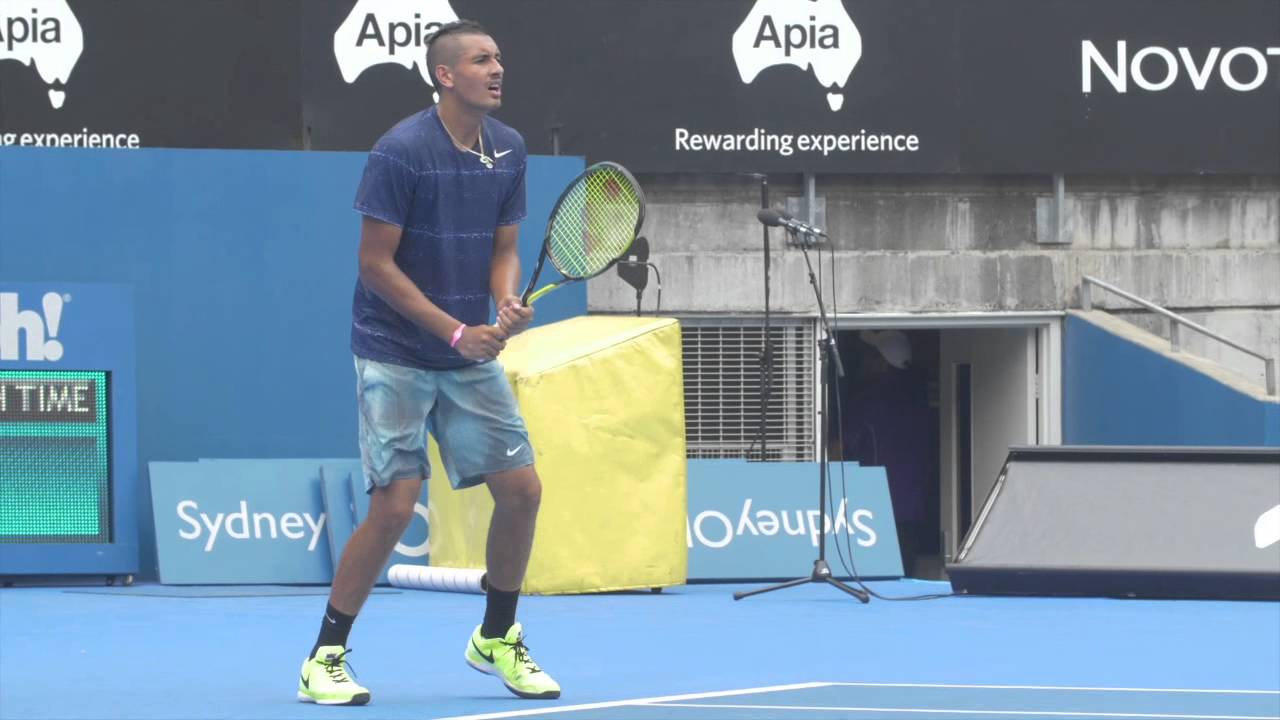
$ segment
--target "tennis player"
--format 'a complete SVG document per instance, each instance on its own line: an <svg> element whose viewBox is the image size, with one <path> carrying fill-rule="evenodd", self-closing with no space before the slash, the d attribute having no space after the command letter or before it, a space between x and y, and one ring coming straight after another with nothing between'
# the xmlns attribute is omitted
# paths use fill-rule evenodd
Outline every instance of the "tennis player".
<svg viewBox="0 0 1280 720"><path fill-rule="evenodd" d="M347 666L348 632L411 517L423 483L430 475L425 433L432 432L455 490L485 483L495 502L486 548L487 603L483 619L467 641L464 658L472 668L498 677L511 692L523 698L558 698L561 687L531 659L515 609L530 556L541 492L526 427L497 357L510 336L527 329L534 311L519 302L518 224L525 216L526 144L515 130L488 116L501 105L504 72L497 44L479 24L465 20L444 25L429 41L427 57L440 97L439 104L399 122L380 139L369 154L354 206L363 215L351 339L356 369L360 443L364 475L371 498L369 514L349 540L336 571L318 639L301 669L297 699L321 704L354 705L369 703L372 693L354 681ZM499 310L497 326L489 324L491 297Z"/></svg>

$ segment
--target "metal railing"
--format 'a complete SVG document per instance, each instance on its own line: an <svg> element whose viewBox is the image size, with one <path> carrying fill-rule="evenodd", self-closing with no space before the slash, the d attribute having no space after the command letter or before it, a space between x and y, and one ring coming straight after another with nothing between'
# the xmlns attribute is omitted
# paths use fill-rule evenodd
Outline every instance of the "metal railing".
<svg viewBox="0 0 1280 720"><path fill-rule="evenodd" d="M1244 353L1264 361L1266 390L1268 395L1277 395L1277 366L1276 359L1241 345L1190 320L1137 296L1091 276L1083 275L1081 287L1081 305L1084 310L1092 310L1092 295L1091 286L1095 285L1107 291L1120 296L1151 311L1167 317L1170 321L1170 342L1172 350L1181 351L1181 339L1180 326L1185 326Z"/></svg>

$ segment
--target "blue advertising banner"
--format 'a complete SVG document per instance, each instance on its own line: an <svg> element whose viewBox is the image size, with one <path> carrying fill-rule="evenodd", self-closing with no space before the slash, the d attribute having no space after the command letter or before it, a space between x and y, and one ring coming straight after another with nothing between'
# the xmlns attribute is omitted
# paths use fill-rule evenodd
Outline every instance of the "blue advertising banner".
<svg viewBox="0 0 1280 720"><path fill-rule="evenodd" d="M0 575L73 574L133 575L139 569L137 521L138 466L137 461L134 309L132 288L123 284L19 283L0 281Z"/></svg>
<svg viewBox="0 0 1280 720"><path fill-rule="evenodd" d="M801 577L809 573L817 556L820 534L826 534L827 561L837 576L847 575L838 552L848 553L851 547L855 571L863 578L902 577L903 571L885 470L880 467L862 467L852 463L832 463L829 476L835 491L828 508L818 511L818 463L762 463L737 460L689 460L688 465L688 577L692 580L723 579L777 579Z"/></svg>
<svg viewBox="0 0 1280 720"><path fill-rule="evenodd" d="M355 459L203 459L198 462L151 462L150 467L160 582L167 584L283 583L329 584L345 543L367 513L368 497L364 492L360 461ZM426 564L428 545L426 517L426 484L416 514L388 563Z"/></svg>
<svg viewBox="0 0 1280 720"><path fill-rule="evenodd" d="M329 518L329 534L331 555L334 568L338 566L342 553L352 533L367 517L371 498L366 489L361 462L357 459L325 463L321 468L322 486L325 508ZM428 484L424 482L418 500L415 504L413 517L380 574L378 583L389 584L387 570L391 565L400 564L427 565L429 560L429 531Z"/></svg>
<svg viewBox="0 0 1280 720"><path fill-rule="evenodd" d="M359 473L359 462L326 464L320 467L320 482L323 505L327 518L326 525L332 568L339 567L342 552L358 524L351 486L352 473Z"/></svg>
<svg viewBox="0 0 1280 720"><path fill-rule="evenodd" d="M368 510L358 460L292 460L206 460L196 463L154 462L150 464L160 578L166 584L269 583L329 583L341 547ZM754 463L732 460L690 460L689 467L687 535L690 580L766 579L800 577L810 570L822 532L826 535L828 562L839 577L848 574L839 557L851 549L857 573L864 578L901 577L903 573L884 468L833 464L830 476L837 493L824 513L816 508L817 463ZM426 564L429 547L426 487L415 517L397 547L391 562Z"/></svg>
<svg viewBox="0 0 1280 720"><path fill-rule="evenodd" d="M166 584L301 583L327 584L333 577L319 480L321 460L233 460L197 462L155 462L149 463L160 581Z"/></svg>

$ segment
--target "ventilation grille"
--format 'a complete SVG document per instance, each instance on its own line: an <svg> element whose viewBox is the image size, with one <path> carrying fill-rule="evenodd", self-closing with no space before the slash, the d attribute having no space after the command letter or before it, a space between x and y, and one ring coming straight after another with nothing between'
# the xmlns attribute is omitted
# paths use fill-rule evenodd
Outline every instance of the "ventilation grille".
<svg viewBox="0 0 1280 720"><path fill-rule="evenodd" d="M772 386L761 439L762 356L765 336L763 319L683 319L682 323L683 367L687 452L688 458L734 458L760 460L762 447L766 448L765 459L775 461L815 460L815 421L814 330L812 322L771 320Z"/></svg>

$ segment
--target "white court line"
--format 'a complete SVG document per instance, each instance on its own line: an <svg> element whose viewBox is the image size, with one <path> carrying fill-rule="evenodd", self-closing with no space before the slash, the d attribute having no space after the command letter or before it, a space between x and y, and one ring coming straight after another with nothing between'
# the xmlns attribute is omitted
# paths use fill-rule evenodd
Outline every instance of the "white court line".
<svg viewBox="0 0 1280 720"><path fill-rule="evenodd" d="M1280 690L1230 689L1147 688L1030 685L945 684L895 683L829 682L825 684L833 686L874 687L946 688L955 689L1016 689L1066 691L1138 692L1143 693L1195 693L1218 694L1247 694L1280 695Z"/></svg>
<svg viewBox="0 0 1280 720"><path fill-rule="evenodd" d="M602 702L576 705L552 706L529 710L510 711L447 717L438 720L493 720L618 707L668 704L674 708L681 701L837 686L969 689L1013 689L1036 690L1187 693L1280 695L1280 691L1236 689L1136 688L1033 685L926 684L914 683L808 682L793 684ZM884 708L811 708L820 709L895 712L928 712L958 714L1016 714L1050 716L1113 717L1213 720L1280 720L1275 716L1234 716L1080 713L1041 711L980 711L927 709L911 710ZM795 709L783 706L765 706L766 708ZM714 707L709 705L696 705L696 707ZM753 706L722 706L748 708Z"/></svg>
<svg viewBox="0 0 1280 720"><path fill-rule="evenodd" d="M568 712L658 703L759 693L780 692L830 686L830 682L810 682L793 684L687 694L562 706L554 706L530 710L511 711L448 717L437 720L492 720L503 718L523 717L564 712Z"/></svg>
<svg viewBox="0 0 1280 720"><path fill-rule="evenodd" d="M894 713L930 713L956 715L1000 716L1005 715L1061 717L1137 718L1169 720L1276 720L1278 716L1178 714L1065 711L1011 710L990 710L918 708L851 707L843 706L791 706L682 703L649 703L650 706L663 707L733 709L814 711L832 711Z"/></svg>

